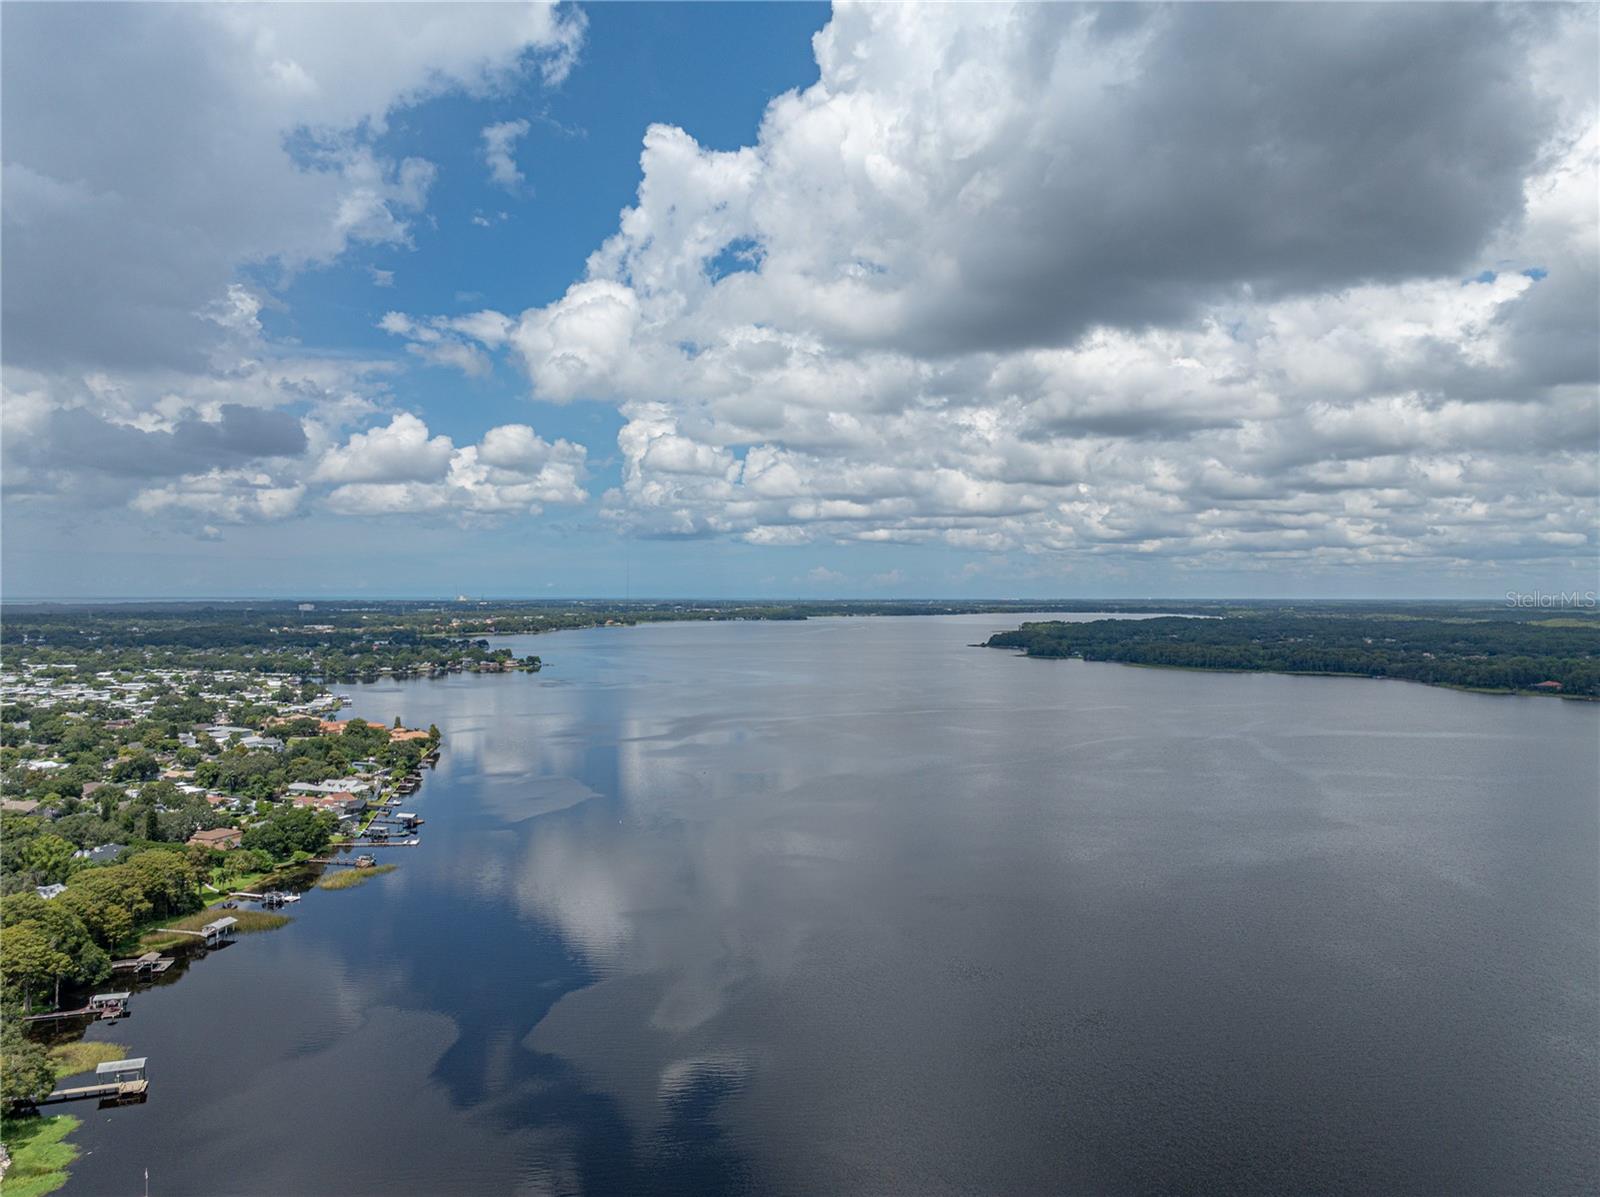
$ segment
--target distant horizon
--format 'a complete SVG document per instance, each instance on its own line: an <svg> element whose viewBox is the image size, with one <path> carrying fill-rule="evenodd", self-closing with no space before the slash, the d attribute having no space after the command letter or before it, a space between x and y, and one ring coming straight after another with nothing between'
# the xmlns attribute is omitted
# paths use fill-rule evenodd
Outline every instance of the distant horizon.
<svg viewBox="0 0 1600 1197"><path fill-rule="evenodd" d="M393 602L569 604L574 603L650 603L673 602L792 604L854 603L859 604L925 603L978 604L1035 604L1108 602L1139 603L1180 602L1302 603L1317 602L1496 604L1512 605L1507 593L1476 596L1425 595L1402 597L1372 595L1106 594L1031 596L909 595L859 596L657 594L624 596L604 594L549 596L523 594L455 595L391 593L362 595L253 594L249 595L90 595L0 596L0 606L35 604L57 605L139 603L376 603ZM1527 609L1594 609L1598 591L1523 591L1560 600L1552 603L1534 602L1519 604Z"/></svg>

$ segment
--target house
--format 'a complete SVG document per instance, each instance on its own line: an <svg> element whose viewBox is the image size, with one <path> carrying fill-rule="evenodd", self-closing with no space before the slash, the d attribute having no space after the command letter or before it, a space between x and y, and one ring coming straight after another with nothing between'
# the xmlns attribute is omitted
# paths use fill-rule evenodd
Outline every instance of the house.
<svg viewBox="0 0 1600 1197"><path fill-rule="evenodd" d="M342 734L346 726L344 722L336 720L318 720L318 732L325 735L332 734Z"/></svg>
<svg viewBox="0 0 1600 1197"><path fill-rule="evenodd" d="M358 815L366 809L367 803L364 798L346 791L312 794L302 793L292 797L293 805L313 808L329 811L341 817L345 817Z"/></svg>
<svg viewBox="0 0 1600 1197"><path fill-rule="evenodd" d="M237 828L219 828L215 829L197 831L186 843L222 850L239 846L242 840L242 831Z"/></svg>
<svg viewBox="0 0 1600 1197"><path fill-rule="evenodd" d="M280 752L284 750L285 744L280 738L257 735L250 735L243 738L240 742L243 747L252 750L263 750L273 752Z"/></svg>
<svg viewBox="0 0 1600 1197"><path fill-rule="evenodd" d="M230 725L219 724L205 728L205 733L216 743L225 743L234 736L247 737L256 735L254 729Z"/></svg>
<svg viewBox="0 0 1600 1197"><path fill-rule="evenodd" d="M83 798L87 799L100 789L104 787L107 783L99 781L84 782L81 788L81 794Z"/></svg>
<svg viewBox="0 0 1600 1197"><path fill-rule="evenodd" d="M114 863L125 848L123 844L113 843L106 843L92 849L80 850L73 853L75 859L85 860L94 865L104 865Z"/></svg>
<svg viewBox="0 0 1600 1197"><path fill-rule="evenodd" d="M0 812L23 815L32 815L40 805L39 801L14 799L0 799Z"/></svg>
<svg viewBox="0 0 1600 1197"><path fill-rule="evenodd" d="M68 888L63 884L52 884L50 885L36 887L36 892L41 899L47 900L51 900L57 897Z"/></svg>
<svg viewBox="0 0 1600 1197"><path fill-rule="evenodd" d="M300 782L292 783L286 788L289 796L300 795L327 795L343 793L354 795L363 795L371 789L369 784L356 778L342 778L319 782Z"/></svg>
<svg viewBox="0 0 1600 1197"><path fill-rule="evenodd" d="M1553 680L1548 680L1534 684L1531 688L1537 690L1553 692L1558 692L1562 690L1563 686L1561 682Z"/></svg>

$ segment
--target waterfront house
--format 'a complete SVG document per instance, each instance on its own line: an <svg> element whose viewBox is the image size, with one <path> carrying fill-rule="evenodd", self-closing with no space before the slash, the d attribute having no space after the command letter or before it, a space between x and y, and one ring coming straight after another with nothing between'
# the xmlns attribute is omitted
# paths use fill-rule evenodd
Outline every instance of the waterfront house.
<svg viewBox="0 0 1600 1197"><path fill-rule="evenodd" d="M342 778L319 782L300 782L292 783L286 788L289 796L300 795L327 795L343 793L354 795L364 795L372 788L369 784L357 778Z"/></svg>
<svg viewBox="0 0 1600 1197"><path fill-rule="evenodd" d="M40 898L48 901L57 897L68 889L66 885L57 883L44 886L36 887L36 892Z"/></svg>
<svg viewBox="0 0 1600 1197"><path fill-rule="evenodd" d="M198 845L221 850L239 846L242 840L242 831L237 828L218 828L195 832L186 843L193 845Z"/></svg>

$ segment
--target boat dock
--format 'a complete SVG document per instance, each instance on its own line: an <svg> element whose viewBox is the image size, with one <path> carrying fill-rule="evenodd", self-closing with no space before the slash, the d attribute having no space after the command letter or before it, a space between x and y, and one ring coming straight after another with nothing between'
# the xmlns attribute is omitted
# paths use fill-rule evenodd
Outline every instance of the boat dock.
<svg viewBox="0 0 1600 1197"><path fill-rule="evenodd" d="M125 1016L129 1013L127 1006L131 994L126 991L93 995L84 1007L71 1010L48 1012L24 1016L23 1022L33 1023L83 1018L114 1020Z"/></svg>
<svg viewBox="0 0 1600 1197"><path fill-rule="evenodd" d="M112 969L122 971L131 971L142 974L148 973L153 975L163 973L172 967L176 962L175 957L163 957L153 950L136 958L112 962Z"/></svg>
<svg viewBox="0 0 1600 1197"><path fill-rule="evenodd" d="M21 1104L42 1105L92 1099L110 1100L119 1103L143 1100L147 1094L149 1082L145 1074L146 1057L102 1063L96 1069L97 1082L94 1084L55 1090L34 1102Z"/></svg>
<svg viewBox="0 0 1600 1197"><path fill-rule="evenodd" d="M237 917L227 916L207 924L198 931L174 927L159 928L161 932L179 934L202 939L207 947L216 946L231 938L238 923Z"/></svg>
<svg viewBox="0 0 1600 1197"><path fill-rule="evenodd" d="M229 898L242 898L259 902L266 906L279 906L300 901L300 894L281 891L272 890L261 893L257 893L242 891L235 891L229 894ZM234 923L238 920L227 920Z"/></svg>

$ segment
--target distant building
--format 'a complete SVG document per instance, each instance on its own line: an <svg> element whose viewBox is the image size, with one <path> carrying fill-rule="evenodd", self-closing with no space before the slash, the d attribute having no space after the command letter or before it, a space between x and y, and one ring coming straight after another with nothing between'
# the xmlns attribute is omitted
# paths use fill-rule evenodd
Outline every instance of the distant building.
<svg viewBox="0 0 1600 1197"><path fill-rule="evenodd" d="M1535 689L1555 692L1564 689L1562 683L1554 680L1548 680L1534 684L1531 688Z"/></svg>
<svg viewBox="0 0 1600 1197"><path fill-rule="evenodd" d="M342 818L357 816L366 810L367 804L365 798L348 792L339 792L334 794L298 795L293 800L295 805L312 807L316 809L331 812Z"/></svg>
<svg viewBox="0 0 1600 1197"><path fill-rule="evenodd" d="M310 612L315 610L315 604L306 602L297 604L297 610L301 612Z"/></svg>
<svg viewBox="0 0 1600 1197"><path fill-rule="evenodd" d="M290 784L287 788L289 795L331 795L344 794L357 796L366 794L371 788L369 784L356 778L343 778L320 782L298 782Z"/></svg>
<svg viewBox="0 0 1600 1197"><path fill-rule="evenodd" d="M240 742L243 747L252 750L263 750L273 752L282 752L285 747L284 741L275 737L270 737L258 735L250 735L244 737Z"/></svg>
<svg viewBox="0 0 1600 1197"><path fill-rule="evenodd" d="M242 831L237 828L219 828L198 831L186 842L191 845L199 845L216 849L226 849L238 846L242 840Z"/></svg>
<svg viewBox="0 0 1600 1197"><path fill-rule="evenodd" d="M33 814L40 806L39 801L14 799L0 799L0 811L13 814L26 815Z"/></svg>
<svg viewBox="0 0 1600 1197"><path fill-rule="evenodd" d="M51 900L57 897L67 889L66 885L58 883L44 886L36 887L36 892L41 899L47 900Z"/></svg>
<svg viewBox="0 0 1600 1197"><path fill-rule="evenodd" d="M94 865L104 865L114 863L126 846L116 843L106 843L91 849L75 851L73 855L75 859L85 860Z"/></svg>

